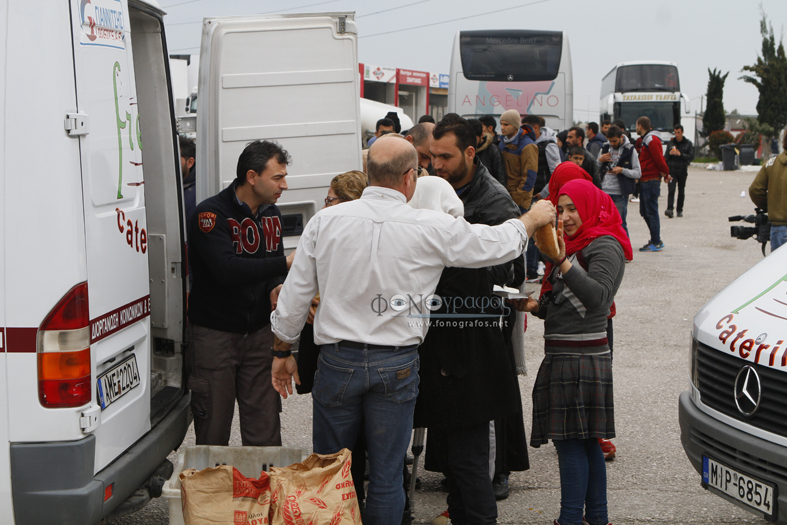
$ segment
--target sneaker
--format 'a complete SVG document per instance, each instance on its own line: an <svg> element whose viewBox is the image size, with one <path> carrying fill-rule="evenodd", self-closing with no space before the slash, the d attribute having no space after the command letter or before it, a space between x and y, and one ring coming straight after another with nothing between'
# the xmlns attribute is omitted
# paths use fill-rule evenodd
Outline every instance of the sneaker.
<svg viewBox="0 0 787 525"><path fill-rule="evenodd" d="M614 459L616 455L616 446L608 439L598 438L599 446L600 444L604 457L605 461L610 461Z"/></svg>
<svg viewBox="0 0 787 525"><path fill-rule="evenodd" d="M632 197L630 200L630 202L637 203L641 202L639 201L641 200L637 197Z"/></svg>
<svg viewBox="0 0 787 525"><path fill-rule="evenodd" d="M431 521L431 525L448 525L450 517L449 514L448 510L446 510Z"/></svg>
<svg viewBox="0 0 787 525"><path fill-rule="evenodd" d="M678 211L677 213L677 217L683 217L683 213L682 211Z"/></svg>
<svg viewBox="0 0 787 525"><path fill-rule="evenodd" d="M545 265L543 261L539 261L538 266L537 274L543 276L545 272Z"/></svg>
<svg viewBox="0 0 787 525"><path fill-rule="evenodd" d="M526 279L526 283L541 283L542 281L543 276L536 274L528 274Z"/></svg>
<svg viewBox="0 0 787 525"><path fill-rule="evenodd" d="M640 252L659 252L664 248L663 244L658 245L658 246L653 244L649 244L645 246L644 246L639 249Z"/></svg>
<svg viewBox="0 0 787 525"><path fill-rule="evenodd" d="M664 214L669 218L673 218L674 214L672 209L668 208L669 209L665 209ZM679 211L679 215L680 217L680 213Z"/></svg>
<svg viewBox="0 0 787 525"><path fill-rule="evenodd" d="M587 522L585 517L583 515L582 521L582 525L592 525L588 522ZM606 525L613 525L610 523Z"/></svg>
<svg viewBox="0 0 787 525"><path fill-rule="evenodd" d="M509 497L509 489L508 474L500 474L495 476L492 483L494 495L496 500L498 501L506 499Z"/></svg>

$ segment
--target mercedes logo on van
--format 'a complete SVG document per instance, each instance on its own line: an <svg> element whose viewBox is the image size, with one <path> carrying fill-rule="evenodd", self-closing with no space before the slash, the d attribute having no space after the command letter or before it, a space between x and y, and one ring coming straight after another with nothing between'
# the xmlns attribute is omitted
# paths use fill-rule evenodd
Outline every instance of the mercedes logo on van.
<svg viewBox="0 0 787 525"><path fill-rule="evenodd" d="M507 77L508 82L509 81L513 81L514 80L514 76L509 74Z"/></svg>
<svg viewBox="0 0 787 525"><path fill-rule="evenodd" d="M739 371L734 384L734 393L736 406L741 414L745 416L750 416L754 414L759 407L761 399L761 384L759 376L756 370L751 365L745 365Z"/></svg>

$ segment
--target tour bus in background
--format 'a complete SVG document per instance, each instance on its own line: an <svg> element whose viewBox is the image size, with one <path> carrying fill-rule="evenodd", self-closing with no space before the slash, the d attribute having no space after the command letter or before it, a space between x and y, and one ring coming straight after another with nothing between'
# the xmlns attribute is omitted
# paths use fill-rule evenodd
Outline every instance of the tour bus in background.
<svg viewBox="0 0 787 525"><path fill-rule="evenodd" d="M685 136L693 139L695 130L694 118L681 118L690 112L689 100L680 90L680 83L677 64L671 62L657 61L620 62L602 79L600 99L600 121L622 119L630 133L636 137L636 120L643 116L649 117L653 129L658 131L663 143L674 137L674 125L683 124Z"/></svg>
<svg viewBox="0 0 787 525"><path fill-rule="evenodd" d="M450 68L450 81L448 99L448 111L457 113L466 118L471 118L482 115L492 115L498 118L507 110L516 109L521 115L532 114L542 116L546 122L546 126L556 131L567 129L573 125L573 81L571 55L567 36L559 31L512 30L481 30L477 31L460 31L455 35Z"/></svg>

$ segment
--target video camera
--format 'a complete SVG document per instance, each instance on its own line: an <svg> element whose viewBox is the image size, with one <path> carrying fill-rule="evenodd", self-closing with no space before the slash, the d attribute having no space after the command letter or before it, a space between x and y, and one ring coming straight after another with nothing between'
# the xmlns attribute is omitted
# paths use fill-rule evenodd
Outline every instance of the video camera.
<svg viewBox="0 0 787 525"><path fill-rule="evenodd" d="M746 216L737 215L728 217L729 222L735 222L742 221L747 223L754 224L754 226L735 225L731 226L731 237L743 240L753 237L761 244L763 256L765 253L766 245L770 238L770 231L771 227L767 213L763 210L759 208L755 208L755 214Z"/></svg>

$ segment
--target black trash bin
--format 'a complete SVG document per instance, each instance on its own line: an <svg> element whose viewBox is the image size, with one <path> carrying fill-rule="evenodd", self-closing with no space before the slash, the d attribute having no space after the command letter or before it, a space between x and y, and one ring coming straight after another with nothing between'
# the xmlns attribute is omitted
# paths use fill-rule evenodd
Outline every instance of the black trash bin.
<svg viewBox="0 0 787 525"><path fill-rule="evenodd" d="M755 157L755 149L753 145L749 144L740 144L739 147L739 162L741 166L746 165L753 165Z"/></svg>
<svg viewBox="0 0 787 525"><path fill-rule="evenodd" d="M722 156L723 168L725 171L729 171L737 169L738 165L738 155L736 152L737 144L726 144L720 146Z"/></svg>

